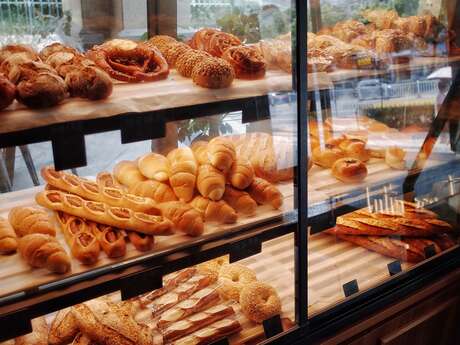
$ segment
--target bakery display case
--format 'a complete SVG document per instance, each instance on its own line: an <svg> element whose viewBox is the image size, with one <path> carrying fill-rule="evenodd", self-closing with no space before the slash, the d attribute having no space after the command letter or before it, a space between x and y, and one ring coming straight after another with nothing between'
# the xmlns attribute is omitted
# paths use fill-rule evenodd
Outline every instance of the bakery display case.
<svg viewBox="0 0 460 345"><path fill-rule="evenodd" d="M459 166L457 101L458 97L458 26L459 4L455 1L413 1L377 2L379 1L308 1L307 70L309 160L308 169L308 314L313 333L321 334L323 325L345 326L347 316L355 321L365 318L366 313L393 302L417 288L425 278L435 279L459 263L458 230L457 183Z"/></svg>
<svg viewBox="0 0 460 345"><path fill-rule="evenodd" d="M19 344L45 343L64 344L251 344L275 340L288 342L298 335L306 318L306 234L298 224L306 224L306 170L306 147L297 144L306 140L306 36L299 33L306 24L304 3L287 1L236 2L232 1L114 1L65 0L53 2L37 1L26 5L0 1L0 192L0 323L0 341Z"/></svg>

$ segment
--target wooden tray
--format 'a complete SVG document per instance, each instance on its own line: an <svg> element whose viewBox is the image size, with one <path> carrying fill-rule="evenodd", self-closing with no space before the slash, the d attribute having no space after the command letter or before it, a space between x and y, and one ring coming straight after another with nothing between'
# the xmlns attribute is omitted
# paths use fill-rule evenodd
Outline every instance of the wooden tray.
<svg viewBox="0 0 460 345"><path fill-rule="evenodd" d="M293 185L289 183L277 185L284 196L284 202L282 210L275 210L266 205L258 207L256 215L251 217L239 217L238 223L231 225L224 225L212 223L206 223L203 236L195 238L180 234L175 234L171 236L156 236L154 249L150 252L140 253L128 242L126 255L122 258L116 259L109 259L102 251L98 262L92 266L84 266L72 257L72 270L68 274L62 275L53 274L45 269L33 269L26 264L19 254L8 256L0 256L0 297L16 292L21 291L80 274L88 272L94 269L114 265L123 261L146 255L155 255L156 252L187 244L187 242L212 238L226 233L235 232L247 227L253 227L260 223L281 218L284 212L290 212L293 208ZM15 192L0 195L0 216L7 217L10 209L16 206L35 206L34 195L44 187L36 187ZM61 232L57 231L57 238L63 246L69 252L68 247ZM57 222L55 227L59 229Z"/></svg>

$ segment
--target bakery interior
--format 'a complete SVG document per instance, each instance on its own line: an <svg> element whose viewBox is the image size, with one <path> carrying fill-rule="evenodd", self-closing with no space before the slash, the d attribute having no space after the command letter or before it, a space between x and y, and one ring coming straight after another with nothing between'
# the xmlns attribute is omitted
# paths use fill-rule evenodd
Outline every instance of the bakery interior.
<svg viewBox="0 0 460 345"><path fill-rule="evenodd" d="M96 0L0 0L0 324L0 344L108 345L113 344L408 344L460 344L459 313L460 257L458 218L460 209L458 119L460 43L460 7L455 0L346 0Z"/></svg>

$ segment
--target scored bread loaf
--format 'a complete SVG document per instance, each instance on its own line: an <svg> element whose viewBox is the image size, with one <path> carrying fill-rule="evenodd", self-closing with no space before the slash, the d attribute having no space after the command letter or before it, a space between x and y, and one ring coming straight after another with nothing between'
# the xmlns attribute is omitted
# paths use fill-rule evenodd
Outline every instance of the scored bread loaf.
<svg viewBox="0 0 460 345"><path fill-rule="evenodd" d="M202 215L206 222L211 221L227 224L234 224L237 220L237 214L234 209L223 200L215 201L209 199L202 196L196 196L189 204L196 209Z"/></svg>
<svg viewBox="0 0 460 345"><path fill-rule="evenodd" d="M209 164L205 164L200 166L198 170L197 183L197 188L201 195L215 201L217 201L221 199L225 190L225 176L221 171Z"/></svg>
<svg viewBox="0 0 460 345"><path fill-rule="evenodd" d="M17 249L17 238L14 230L6 219L0 217L0 254L4 255L14 253Z"/></svg>
<svg viewBox="0 0 460 345"><path fill-rule="evenodd" d="M141 181L145 181L147 179L140 172L136 163L131 161L121 161L116 164L113 170L114 177L122 184L127 187L131 187L136 183Z"/></svg>
<svg viewBox="0 0 460 345"><path fill-rule="evenodd" d="M19 206L11 209L8 216L8 220L15 231L17 236L20 237L30 234L35 233L39 233L46 234L52 236L56 236L56 231L53 225L47 212L41 209L33 207L23 207Z"/></svg>
<svg viewBox="0 0 460 345"><path fill-rule="evenodd" d="M274 185L267 181L261 178L256 177L250 185L247 190L249 194L257 203L262 204L269 204L273 206L273 208L278 209L282 206L283 201L283 197L280 191Z"/></svg>
<svg viewBox="0 0 460 345"><path fill-rule="evenodd" d="M42 316L31 320L32 328L32 332L23 336L18 337L14 340L16 345L48 345L48 329L45 317Z"/></svg>
<svg viewBox="0 0 460 345"><path fill-rule="evenodd" d="M35 198L37 203L42 206L56 211L60 211L102 224L108 225L119 228L141 232L150 235L167 235L171 234L172 224L169 220L157 215L151 215L139 212L135 212L127 208L119 207L113 207L101 202L87 201L78 196L58 191L46 190L36 194Z"/></svg>
<svg viewBox="0 0 460 345"><path fill-rule="evenodd" d="M214 137L209 143L207 148L210 162L212 166L224 172L228 171L236 158L236 154L235 147L231 140L224 137Z"/></svg>
<svg viewBox="0 0 460 345"><path fill-rule="evenodd" d="M227 185L223 196L223 200L229 204L236 212L246 215L251 215L255 214L257 206L256 202L247 192L239 190Z"/></svg>
<svg viewBox="0 0 460 345"><path fill-rule="evenodd" d="M34 234L30 234L20 238L18 245L18 250L21 255L31 267L45 268L54 273L65 273L70 270L71 265L69 257L57 240L53 237L45 234L36 233Z"/></svg>
<svg viewBox="0 0 460 345"><path fill-rule="evenodd" d="M168 184L152 180L148 180L146 181L138 182L129 189L129 193L139 196L146 197L151 199L158 203L178 200L173 190Z"/></svg>
<svg viewBox="0 0 460 345"><path fill-rule="evenodd" d="M150 153L143 156L138 159L138 167L141 173L146 177L161 182L165 182L169 180L170 170L169 162L167 158L160 154L154 153Z"/></svg>
<svg viewBox="0 0 460 345"><path fill-rule="evenodd" d="M197 161L199 165L205 164L209 164L208 149L208 142L199 140L192 143L191 148Z"/></svg>
<svg viewBox="0 0 460 345"><path fill-rule="evenodd" d="M158 204L158 206L162 212L162 215L172 221L177 229L191 236L198 236L202 234L204 230L204 226L202 217L199 212L195 210L192 206L180 201L172 201Z"/></svg>
<svg viewBox="0 0 460 345"><path fill-rule="evenodd" d="M182 201L186 202L190 201L193 197L197 174L198 169L198 165L194 155L191 149L187 147L183 147L172 150L167 156L170 163L171 172L170 179L170 183L177 197Z"/></svg>
<svg viewBox="0 0 460 345"><path fill-rule="evenodd" d="M70 308L66 308L57 312L57 313L51 324L48 336L48 345L65 345L71 342L77 335L79 331L77 325Z"/></svg>
<svg viewBox="0 0 460 345"><path fill-rule="evenodd" d="M254 170L250 162L246 159L239 157L234 161L227 175L228 179L232 186L238 189L244 189L248 187L252 182L254 178L255 174Z"/></svg>

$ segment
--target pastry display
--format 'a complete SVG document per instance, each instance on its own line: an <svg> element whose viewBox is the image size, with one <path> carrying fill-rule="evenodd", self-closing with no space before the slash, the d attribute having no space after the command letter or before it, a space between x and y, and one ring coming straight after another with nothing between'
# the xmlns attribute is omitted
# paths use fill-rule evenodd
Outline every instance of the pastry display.
<svg viewBox="0 0 460 345"><path fill-rule="evenodd" d="M29 234L37 233L46 234L51 236L55 236L56 232L55 228L52 223L49 216L45 211L38 208L32 207L20 207L20 206L11 209L8 216L8 220L11 225L19 238Z"/></svg>
<svg viewBox="0 0 460 345"><path fill-rule="evenodd" d="M0 218L0 255L7 255L16 252L17 246L17 237L15 231L7 220L1 217Z"/></svg>

